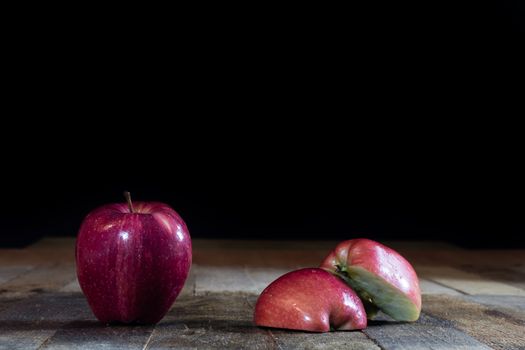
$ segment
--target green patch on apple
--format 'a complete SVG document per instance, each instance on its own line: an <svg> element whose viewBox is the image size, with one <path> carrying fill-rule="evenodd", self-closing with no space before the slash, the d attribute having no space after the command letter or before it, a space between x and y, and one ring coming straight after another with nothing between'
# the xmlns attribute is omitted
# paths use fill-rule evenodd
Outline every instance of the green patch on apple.
<svg viewBox="0 0 525 350"><path fill-rule="evenodd" d="M373 319L380 310L394 319L400 321L416 321L419 317L420 311L407 296L382 278L375 275L363 268L357 266L347 267L343 265L336 265L337 271L330 271L351 286L361 299L365 308L368 319Z"/></svg>

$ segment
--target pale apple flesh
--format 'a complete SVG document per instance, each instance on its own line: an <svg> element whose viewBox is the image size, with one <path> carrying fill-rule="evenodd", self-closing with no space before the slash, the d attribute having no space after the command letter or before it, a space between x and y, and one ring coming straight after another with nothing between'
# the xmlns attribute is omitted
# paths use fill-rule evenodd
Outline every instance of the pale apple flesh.
<svg viewBox="0 0 525 350"><path fill-rule="evenodd" d="M314 268L308 268L287 273L273 282L262 292L257 301L254 314L254 323L258 326L315 332L327 332L331 330L354 330L367 328L367 320L365 311L362 302L352 289L338 278L322 269Z"/></svg>
<svg viewBox="0 0 525 350"><path fill-rule="evenodd" d="M413 268L408 261L395 251L379 243L366 239L356 239L340 243L332 253L322 262L321 267L339 277L354 289L363 301L368 314L368 319L373 318L378 309L398 321L414 321L418 319L421 311L421 295L418 278Z"/></svg>

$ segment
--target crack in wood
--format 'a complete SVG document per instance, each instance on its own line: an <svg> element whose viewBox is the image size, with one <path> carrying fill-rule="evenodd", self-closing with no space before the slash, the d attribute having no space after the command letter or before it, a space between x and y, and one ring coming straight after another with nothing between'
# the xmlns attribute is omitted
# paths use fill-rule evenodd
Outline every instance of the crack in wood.
<svg viewBox="0 0 525 350"><path fill-rule="evenodd" d="M444 287L451 289L463 295L471 295L459 289L455 288L454 287L443 283L436 280L435 279L426 277L425 279Z"/></svg>
<svg viewBox="0 0 525 350"><path fill-rule="evenodd" d="M47 345L56 332L54 333L45 339L42 343L37 349L38 350L44 349L45 345L46 347Z"/></svg>
<svg viewBox="0 0 525 350"><path fill-rule="evenodd" d="M151 333L145 343L142 350L147 350L148 348L154 333L155 333L155 329L154 327Z"/></svg>
<svg viewBox="0 0 525 350"><path fill-rule="evenodd" d="M385 348L375 339L369 336L369 335L362 331L358 331L363 334L380 349L383 350L385 350Z"/></svg>
<svg viewBox="0 0 525 350"><path fill-rule="evenodd" d="M272 340L275 347L274 348L281 350L283 349L279 343L277 339L274 335L271 330L268 329L267 332Z"/></svg>

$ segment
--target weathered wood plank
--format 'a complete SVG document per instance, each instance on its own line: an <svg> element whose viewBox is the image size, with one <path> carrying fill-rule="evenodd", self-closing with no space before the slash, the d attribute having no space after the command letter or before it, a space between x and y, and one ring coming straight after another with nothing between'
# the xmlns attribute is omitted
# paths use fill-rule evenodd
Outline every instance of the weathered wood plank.
<svg viewBox="0 0 525 350"><path fill-rule="evenodd" d="M178 299L168 314L157 326L148 344L147 349L167 349L171 348L202 349L274 349L275 345L272 339L266 331L252 325L253 310L252 306L256 296L248 296L237 294L223 294L211 293L205 296L188 297Z"/></svg>
<svg viewBox="0 0 525 350"><path fill-rule="evenodd" d="M0 249L0 266L5 267L17 266L24 265L35 265L41 263L41 260L35 261L31 256L26 249Z"/></svg>
<svg viewBox="0 0 525 350"><path fill-rule="evenodd" d="M457 295L461 295L463 294L456 290L426 279L420 278L420 286L422 294L440 294Z"/></svg>
<svg viewBox="0 0 525 350"><path fill-rule="evenodd" d="M72 281L68 283L63 287L59 289L60 292L75 293L80 293L81 291L81 289L77 278L75 277L76 278Z"/></svg>
<svg viewBox="0 0 525 350"><path fill-rule="evenodd" d="M16 265L12 266L0 266L0 285L27 272L33 268L34 268L34 266L28 265Z"/></svg>
<svg viewBox="0 0 525 350"><path fill-rule="evenodd" d="M321 260L339 242L319 241L284 242L270 241L226 241L194 240L194 266L182 292L167 316L153 331L151 327L118 326L106 327L95 320L80 291L76 277L74 261L74 238L59 238L42 240L30 248L21 250L0 250L0 348L33 348L70 349L74 345L81 349L98 348L164 348L179 347L192 349L211 348L298 349L347 348L378 349L377 343L383 348L419 348L482 349L489 345L497 349L518 348L525 344L523 340L525 297L524 291L525 251L468 251L433 242L416 242L386 243L402 253L414 264L421 278L421 285L424 296L424 313L420 321L409 324L375 321L365 332L375 343L360 332L338 332L326 334L316 334L257 328L252 325L253 306L258 293L279 276L294 269L307 266L317 266ZM32 271L21 266L40 266ZM41 293L52 290L55 295ZM44 300L37 306L34 300ZM31 298L24 300L20 299L32 294Z"/></svg>
<svg viewBox="0 0 525 350"><path fill-rule="evenodd" d="M525 273L525 263L516 263L506 267L510 269L510 270L515 271L521 273Z"/></svg>
<svg viewBox="0 0 525 350"><path fill-rule="evenodd" d="M229 267L234 266L263 267L295 268L301 266L318 266L322 260L328 253L324 251L314 250L309 251L301 250L268 249L262 250L225 250L210 250L208 251L194 250L194 263L203 266Z"/></svg>
<svg viewBox="0 0 525 350"><path fill-rule="evenodd" d="M428 266L424 267L419 267L417 270L419 276L426 279L437 282L448 287L455 289L467 294L482 294L505 295L512 295L525 296L525 290L500 282L487 279L477 274L467 272L451 267L443 267Z"/></svg>
<svg viewBox="0 0 525 350"><path fill-rule="evenodd" d="M249 326L244 322L230 322L226 324L215 324L212 321L208 326L204 325L198 326L193 323L187 328L182 325L171 324L168 329L165 323L157 326L149 343L146 349L275 349L275 346L264 330L259 329Z"/></svg>
<svg viewBox="0 0 525 350"><path fill-rule="evenodd" d="M391 321L386 318L370 321L368 327L363 332L376 342L384 349L393 350L448 349L454 350L459 349L487 350L491 348L471 336L455 328L453 324L448 321L422 313L420 318L417 322L411 323L407 323Z"/></svg>
<svg viewBox="0 0 525 350"><path fill-rule="evenodd" d="M375 344L371 339L361 332L357 331L344 331L325 333L313 333L299 332L280 330L267 330L275 341L277 349L289 349L298 350L307 349L311 350L318 349L339 349L362 350L380 350L380 347Z"/></svg>
<svg viewBox="0 0 525 350"><path fill-rule="evenodd" d="M232 293L237 292L251 294L259 294L267 285L280 276L292 270L285 268L265 268L222 266L222 267L194 265L193 268L195 275L195 295L202 295L208 293L214 293L227 292Z"/></svg>
<svg viewBox="0 0 525 350"><path fill-rule="evenodd" d="M522 263L525 259L525 250L509 249L505 250L489 249L475 249L473 250L464 250L460 252L460 254L449 251L448 252L447 260L449 258L454 265L472 264L475 265L484 265L496 267L508 267L513 265Z"/></svg>
<svg viewBox="0 0 525 350"><path fill-rule="evenodd" d="M45 238L26 248L22 249L0 249L0 266L20 265L21 264L37 265L54 262L74 263L75 245L75 238L71 237L53 237L49 238Z"/></svg>
<svg viewBox="0 0 525 350"><path fill-rule="evenodd" d="M253 285L256 294L260 294L267 286L278 278L295 269L285 268L275 268L277 267L269 268L245 267L244 272Z"/></svg>
<svg viewBox="0 0 525 350"><path fill-rule="evenodd" d="M496 267L488 265L482 264L476 265L468 264L464 264L459 267L461 270L472 273L476 273L486 279L503 283L513 286L520 289L525 290L525 272L518 271L514 271L505 267Z"/></svg>
<svg viewBox="0 0 525 350"><path fill-rule="evenodd" d="M517 320L525 324L525 297L513 296L482 295L464 295L459 298L475 303L481 304L487 307L492 315L502 315L511 319Z"/></svg>
<svg viewBox="0 0 525 350"><path fill-rule="evenodd" d="M466 295L462 297L468 300L489 306L495 306L511 310L515 310L523 312L525 317L525 297L519 296L509 296L487 295Z"/></svg>
<svg viewBox="0 0 525 350"><path fill-rule="evenodd" d="M0 312L8 308L22 300L25 299L26 296L9 297L6 297L0 294Z"/></svg>
<svg viewBox="0 0 525 350"><path fill-rule="evenodd" d="M190 272L185 282L184 286L179 295L178 298L189 297L191 297L195 295L196 275L196 265L192 265Z"/></svg>
<svg viewBox="0 0 525 350"><path fill-rule="evenodd" d="M0 312L0 349L35 349L39 347L62 326L69 322L79 319L89 317L89 310L84 298L80 296L73 296L65 294L57 294L51 295L45 294L41 294L17 302Z"/></svg>
<svg viewBox="0 0 525 350"><path fill-rule="evenodd" d="M484 249L482 250L467 250L463 252L466 254L455 255L451 253L451 258L455 259L455 264L460 265L466 264L481 265L506 268L511 266L523 264L525 260L525 249L521 249L491 250Z"/></svg>
<svg viewBox="0 0 525 350"><path fill-rule="evenodd" d="M149 338L154 327L148 326L104 325L97 321L91 312L84 297L78 293L57 293L55 294L41 294L19 301L0 313L0 349L130 349L143 349Z"/></svg>
<svg viewBox="0 0 525 350"><path fill-rule="evenodd" d="M154 326L126 325L105 325L95 320L86 320L84 321L76 321L69 323L58 329L52 337L48 338L45 342L39 349L54 350L64 350L77 349L81 350L102 349L123 349L135 349L140 350L144 349L146 344L152 333Z"/></svg>
<svg viewBox="0 0 525 350"><path fill-rule="evenodd" d="M485 266L504 268L508 268L519 267L525 259L525 250L461 250L439 249L437 250L412 250L400 251L401 254L416 267L416 271L420 266L446 266L458 268L464 265Z"/></svg>
<svg viewBox="0 0 525 350"><path fill-rule="evenodd" d="M454 297L442 295L426 295L423 299L424 310L433 316L446 319L455 327L466 333L476 339L496 349L522 349L525 344L525 320L513 316L499 310L466 300Z"/></svg>
<svg viewBox="0 0 525 350"><path fill-rule="evenodd" d="M76 274L74 265L63 263L57 263L38 266L30 271L15 278L1 285L2 295L18 295L30 293L39 293L59 290L75 278Z"/></svg>
<svg viewBox="0 0 525 350"><path fill-rule="evenodd" d="M230 293L243 291L247 293L256 293L254 286L250 279L244 274L244 269L236 267L226 267L204 266L194 266L193 269L195 272L196 277L195 282L195 295L203 295L209 293L229 292Z"/></svg>

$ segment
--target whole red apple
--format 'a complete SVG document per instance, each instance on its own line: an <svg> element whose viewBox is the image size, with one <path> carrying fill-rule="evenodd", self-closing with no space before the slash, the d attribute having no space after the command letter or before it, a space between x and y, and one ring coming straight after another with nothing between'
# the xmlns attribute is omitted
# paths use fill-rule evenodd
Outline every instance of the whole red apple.
<svg viewBox="0 0 525 350"><path fill-rule="evenodd" d="M403 321L414 321L418 319L421 311L421 294L417 275L410 263L395 251L377 242L367 239L353 239L341 243L324 260L321 267L340 277L355 290L362 300L370 319L378 308L396 320Z"/></svg>
<svg viewBox="0 0 525 350"><path fill-rule="evenodd" d="M103 205L89 213L81 225L76 244L76 257L78 281L94 314L101 322L148 323L157 323L166 314L181 290L188 275L192 259L192 248L190 236L186 225L180 216L166 204L155 202L138 202L132 203L127 192L128 203Z"/></svg>
<svg viewBox="0 0 525 350"><path fill-rule="evenodd" d="M367 325L367 318L361 301L354 291L338 278L321 269L313 268L306 268L285 274L270 284L260 295L255 306L254 319L255 324L259 326L318 332L326 332L332 329L345 330L364 329Z"/></svg>

